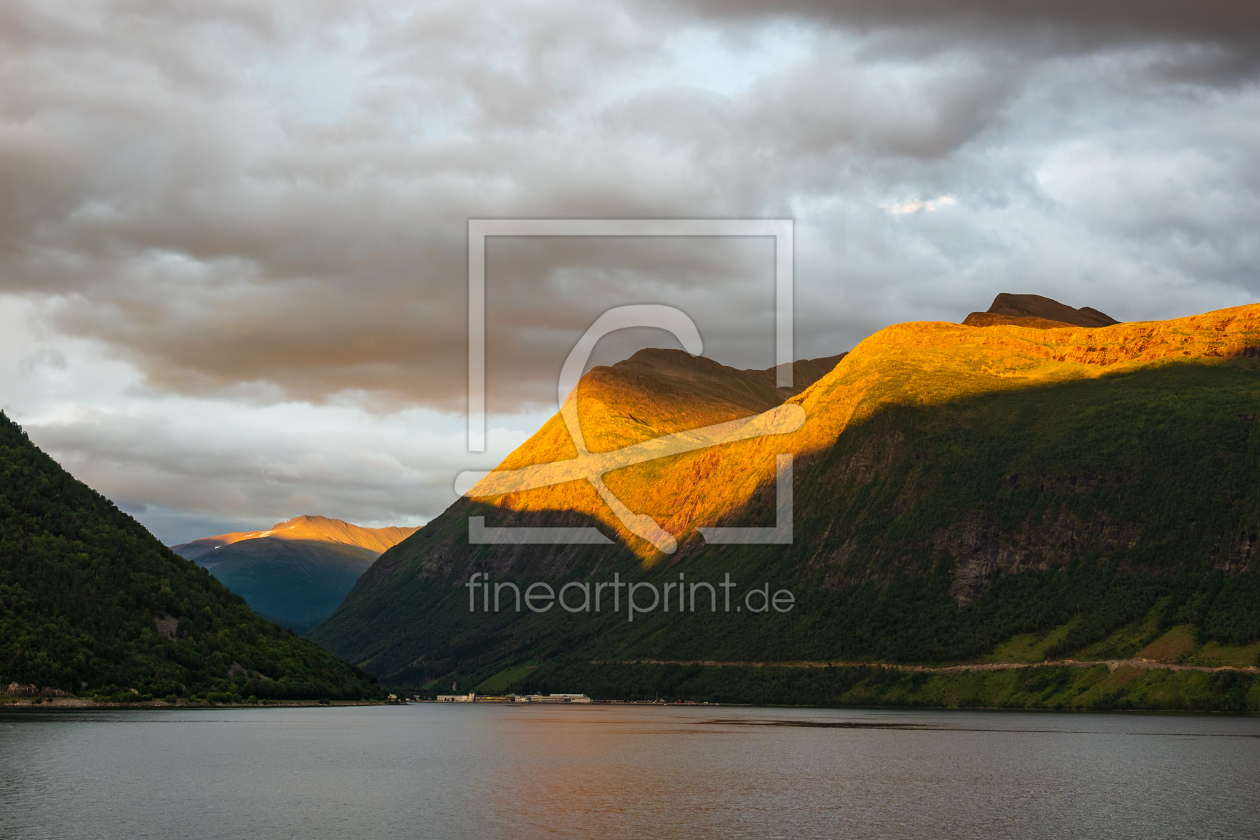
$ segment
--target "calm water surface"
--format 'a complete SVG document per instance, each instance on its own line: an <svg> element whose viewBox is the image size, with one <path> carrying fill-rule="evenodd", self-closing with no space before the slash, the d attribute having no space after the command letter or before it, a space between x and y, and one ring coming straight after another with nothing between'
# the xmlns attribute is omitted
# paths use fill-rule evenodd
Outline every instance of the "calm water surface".
<svg viewBox="0 0 1260 840"><path fill-rule="evenodd" d="M528 838L547 837L650 838L1260 838L1260 719L905 711L795 710L733 708L438 706L0 713L0 838Z"/></svg>

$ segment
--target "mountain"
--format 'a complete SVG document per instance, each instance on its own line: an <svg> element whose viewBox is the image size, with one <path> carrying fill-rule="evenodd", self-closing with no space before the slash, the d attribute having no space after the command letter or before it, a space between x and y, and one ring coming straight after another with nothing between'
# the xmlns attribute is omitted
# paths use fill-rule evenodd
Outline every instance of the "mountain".
<svg viewBox="0 0 1260 840"><path fill-rule="evenodd" d="M132 701L157 697L232 700L253 696L259 699L354 699L381 696L375 680L320 648L253 614L242 600L193 563L178 557L109 501L75 479L30 442L20 428L0 412L0 685L34 686L27 691L60 692L113 701Z"/></svg>
<svg viewBox="0 0 1260 840"><path fill-rule="evenodd" d="M196 540L171 547L187 559L198 559L223 546L261 539L327 543L357 548L378 555L417 531L418 527L402 527L366 528L339 520L318 516L302 515L275 525L265 531L230 533Z"/></svg>
<svg viewBox="0 0 1260 840"><path fill-rule="evenodd" d="M989 309L985 313L973 312L962 322L968 326L1014 325L1042 329L1062 328L1066 326L1087 327L1104 327L1120 323L1104 313L1089 307L1075 309L1052 299L1037 295L1001 293L997 295Z"/></svg>
<svg viewBox="0 0 1260 840"><path fill-rule="evenodd" d="M255 612L296 632L305 633L325 619L335 609L361 575L381 553L414 533L418 528L365 528L339 520L316 516L299 516L264 531L225 534L171 547L175 553L204 567L235 594L241 595Z"/></svg>
<svg viewBox="0 0 1260 840"><path fill-rule="evenodd" d="M489 690L596 690L608 696L669 696L761 702L872 702L1049 706L1259 709L1260 577L1255 550L1260 524L1260 304L1173 320L1051 330L1015 325L898 324L871 335L802 392L789 396L756 389L741 372L676 351L651 351L586 374L572 396L592 459L629 445L637 453L659 437L760 412L755 423L774 434L633 463L605 474L605 487L633 514L649 516L678 542L673 554L623 525L590 482L574 479L577 449L557 414L488 477L420 532L384 553L312 638L390 683L413 686L454 679ZM485 611L467 584L475 572L514 584L627 581L654 585L730 580L794 593L791 611L752 614L709 610L629 615L627 611ZM776 455L793 454L794 539L787 545L706 545L697 527L774 525L776 518ZM611 545L469 544L471 516L490 526L596 526ZM846 663L841 677L819 676L828 669L788 667L800 663ZM522 474L564 482L513 490ZM986 670L942 673L904 669L955 665ZM1028 663L1067 658L1077 661L1040 672Z"/></svg>

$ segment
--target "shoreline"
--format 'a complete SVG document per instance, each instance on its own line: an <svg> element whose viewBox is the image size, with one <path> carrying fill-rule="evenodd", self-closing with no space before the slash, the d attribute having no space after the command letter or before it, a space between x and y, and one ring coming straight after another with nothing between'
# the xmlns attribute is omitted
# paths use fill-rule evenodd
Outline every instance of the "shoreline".
<svg viewBox="0 0 1260 840"><path fill-rule="evenodd" d="M698 668L705 671L786 672L821 674L825 671L873 670L904 675L908 679L949 680L943 691L918 692L917 684L892 690L839 691L834 703L813 691L777 692L778 697L749 697L743 690L732 693L746 695L719 699L710 691L691 695L691 699L669 701L618 697L620 680L595 680L590 686L606 698L575 705L605 705L839 709L843 708L1020 711L1069 711L1154 714L1195 714L1249 716L1260 714L1254 697L1224 708L1177 690L1169 696L1153 696L1131 705L1125 696L1135 678L1140 681L1162 680L1161 672L1172 678L1194 679L1225 678L1248 681L1244 688L1256 689L1257 666L1182 664L1137 657L1126 659L1080 660L1069 658L1039 662L979 662L932 665L878 662L818 661L638 660L589 660L586 665L600 670L628 668ZM30 694L0 694L0 709L133 709L294 708L405 705L409 703L439 703L435 700L405 698L408 692L380 700L274 700L250 702L168 701L156 698L134 702L104 702L61 692L29 686ZM1101 693L1090 686L1076 687L1081 697L1064 696L1054 703L1041 689L1012 703L1002 702L999 686L986 683L1019 672L1072 672L1083 674L1097 668L1107 689ZM487 697L469 705L539 705L511 703ZM958 680L987 682L964 691ZM689 692L664 692L667 696L686 697ZM591 674L572 674L580 683ZM1081 702L1087 694L1099 694L1087 703Z"/></svg>
<svg viewBox="0 0 1260 840"><path fill-rule="evenodd" d="M162 700L139 701L132 703L107 703L79 697L51 697L37 698L15 697L0 697L0 711L16 708L25 709L132 709L138 710L223 709L300 708L316 707L320 708L369 706L405 705L381 700L332 701L323 704L317 700L287 700L253 703L213 703L207 702L170 704Z"/></svg>
<svg viewBox="0 0 1260 840"><path fill-rule="evenodd" d="M612 706L669 709L691 708L696 709L728 709L868 711L1025 713L1044 714L1153 716L1254 718L1260 716L1260 712L1250 711L1164 709L1148 709L1018 708L999 706L978 706L877 705L762 704L730 702L675 702L608 700L579 704L520 704L493 702L477 703L444 703L432 700L409 700L405 703L389 703L385 701L335 701L327 705L314 701L286 701L267 704L187 704L171 705L163 703L106 704L91 701L73 702L66 698L56 698L64 702L58 704L46 703L0 701L0 712L53 710L70 712L92 710L176 711L218 709L338 708L417 705L451 707L478 706L499 706L525 709L532 706L549 708L594 709Z"/></svg>

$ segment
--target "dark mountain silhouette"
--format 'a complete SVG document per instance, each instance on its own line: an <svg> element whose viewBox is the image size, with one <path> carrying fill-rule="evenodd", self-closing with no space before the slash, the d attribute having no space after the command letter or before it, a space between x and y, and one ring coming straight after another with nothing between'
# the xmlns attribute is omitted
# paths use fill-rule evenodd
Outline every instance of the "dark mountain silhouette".
<svg viewBox="0 0 1260 840"><path fill-rule="evenodd" d="M969 326L991 326L1004 324L1043 329L1060 328L1067 326L1086 327L1104 327L1120 323L1104 313L1089 307L1076 309L1049 298L1032 294L1014 294L1002 293L997 295L989 309L983 313L972 312L962 323Z"/></svg>

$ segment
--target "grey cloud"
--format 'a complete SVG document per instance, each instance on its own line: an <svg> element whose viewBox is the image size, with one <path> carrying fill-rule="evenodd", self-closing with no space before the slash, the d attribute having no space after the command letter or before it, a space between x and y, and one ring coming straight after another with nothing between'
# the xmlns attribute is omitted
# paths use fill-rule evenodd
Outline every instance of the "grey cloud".
<svg viewBox="0 0 1260 840"><path fill-rule="evenodd" d="M558 0L528 10L485 2L424 7L394 20L381 10L328 2L299 15L283 4L174 5L129 3L100 14L14 5L0 22L0 37L17 46L0 63L0 289L34 297L45 322L66 335L88 337L137 367L158 390L250 401L358 399L380 411L420 404L457 412L465 405L465 221L472 216L796 216L798 223L799 353L837 353L885 323L917 317L960 318L1001 291L1072 292L1074 303L1118 311L1142 277L1169 291L1144 295L1146 314L1180 314L1174 306L1210 306L1258 290L1254 272L1255 151L1256 101L1239 52L1256 22L1248 6L1209 3L1190 15L1181 4L1132 4L864 3L778 5L813 27L782 62L734 93L713 93L680 77L641 82L643 71L672 62L669 38L687 28L713 32L720 49L755 48L747 28L777 25L752 5L692 3L692 15ZM746 346L769 322L764 251L573 242L505 243L491 248L491 407L504 412L551 400L555 371L574 338L603 308L644 298L691 307L718 359L743 366L768 365L766 345ZM271 98L256 67L311 41L353 55L366 78L345 113L300 120ZM1021 47L1042 23L1097 49L1066 56ZM366 29L362 54L344 28ZM1044 177L1057 166L1067 174L1055 185ZM606 353L634 349L626 336ZM1091 153L1101 171L1081 169Z"/></svg>
<svg viewBox="0 0 1260 840"><path fill-rule="evenodd" d="M995 60L942 60L911 70L902 67L863 72L859 62L837 63L821 55L755 92L759 101L749 127L756 125L777 135L775 145L784 157L816 154L841 146L869 156L943 157L974 136L987 124L992 114L1012 89L1014 78L1011 68Z"/></svg>
<svg viewBox="0 0 1260 840"><path fill-rule="evenodd" d="M173 420L160 412L139 418L97 410L82 411L74 420L27 425L33 441L53 454L75 477L103 490L122 509L159 524L178 512L196 519L199 527L209 527L207 520L270 524L304 512L317 512L358 523L387 521L417 523L437 514L455 499L451 487L457 452L398 421L341 428L337 449L319 447L326 432L317 426L286 428L281 418L251 418L247 412L211 408L205 417ZM165 532L166 540L179 537Z"/></svg>
<svg viewBox="0 0 1260 840"><path fill-rule="evenodd" d="M1260 37L1260 7L1242 0L1204 0L1192 4L1175 0L1022 0L1016 3L1009 0L786 0L771 4L748 0L687 0L683 3L708 20L790 17L859 28L890 27L940 27L981 40L996 34L1038 34L1048 28L1067 30L1087 43L1152 39L1176 41L1202 40L1254 45Z"/></svg>
<svg viewBox="0 0 1260 840"><path fill-rule="evenodd" d="M915 67L896 65L873 66L852 55L833 55L823 49L754 87L737 101L695 90L670 89L646 93L609 110L606 118L612 127L661 138L663 155L680 148L710 154L715 151L752 158L757 156L774 167L776 174L803 159L845 151L863 157L944 157L977 134L1015 88L1020 68L996 55L982 61L973 56L958 56ZM720 176L715 166L705 175Z"/></svg>

